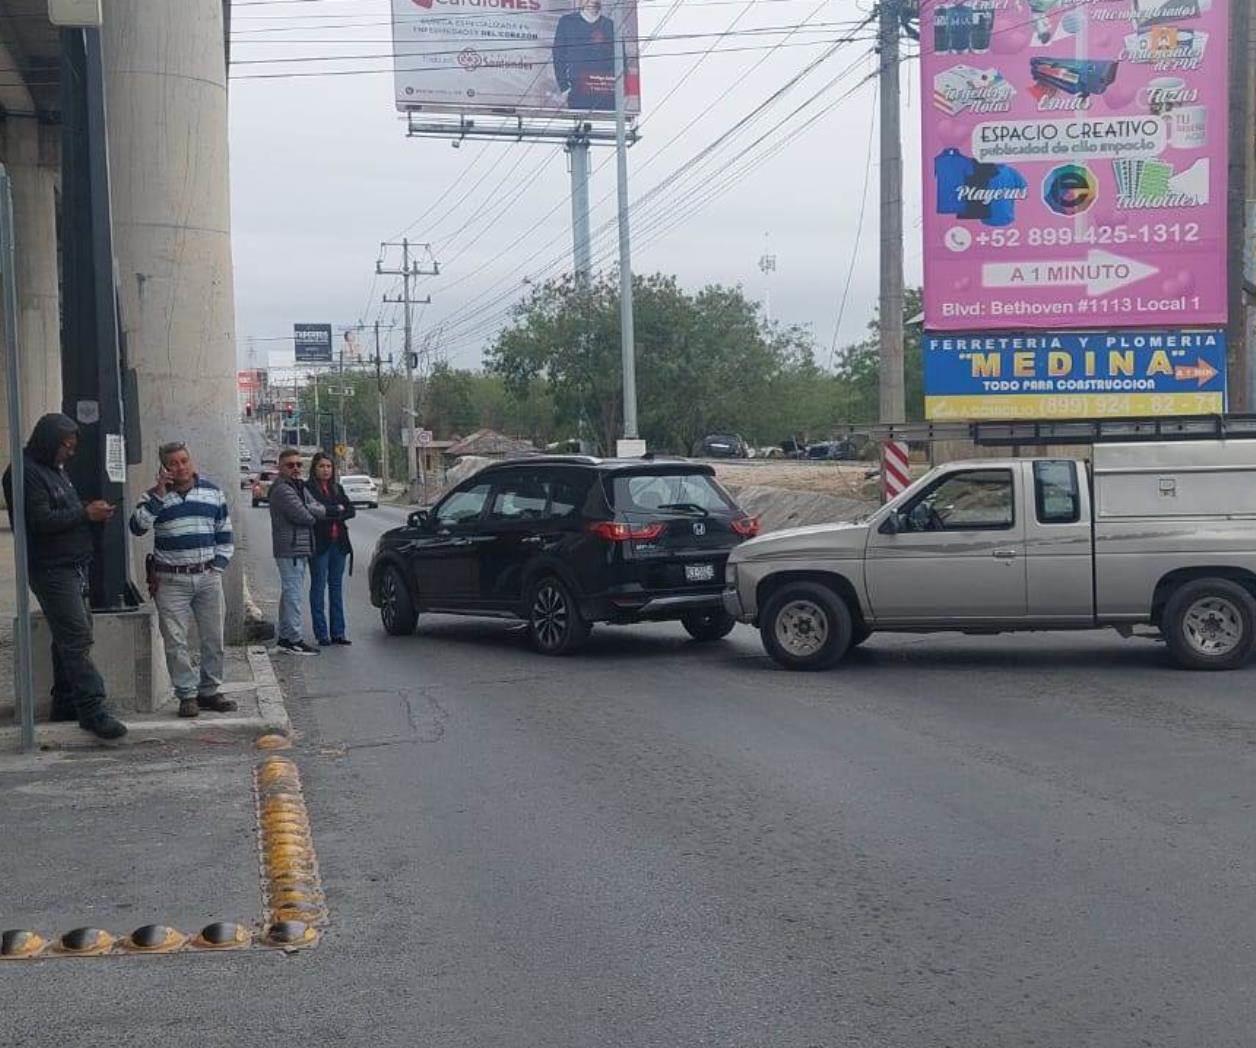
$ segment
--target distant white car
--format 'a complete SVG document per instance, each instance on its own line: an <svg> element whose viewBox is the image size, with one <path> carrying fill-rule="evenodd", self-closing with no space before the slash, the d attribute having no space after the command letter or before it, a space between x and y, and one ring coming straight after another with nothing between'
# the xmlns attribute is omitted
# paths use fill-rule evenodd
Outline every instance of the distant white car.
<svg viewBox="0 0 1256 1048"><path fill-rule="evenodd" d="M351 474L339 477L340 483L353 505L364 505L368 508L378 508L378 487L372 478L366 475Z"/></svg>

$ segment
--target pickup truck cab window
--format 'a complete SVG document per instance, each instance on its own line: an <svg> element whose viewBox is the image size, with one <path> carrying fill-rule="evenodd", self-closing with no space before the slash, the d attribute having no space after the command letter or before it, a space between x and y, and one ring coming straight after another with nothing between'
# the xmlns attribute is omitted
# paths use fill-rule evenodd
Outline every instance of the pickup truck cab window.
<svg viewBox="0 0 1256 1048"><path fill-rule="evenodd" d="M941 478L906 507L900 518L905 532L933 532L1011 529L1015 522L1013 478L1010 471L998 469L955 472Z"/></svg>
<svg viewBox="0 0 1256 1048"><path fill-rule="evenodd" d="M1033 465L1036 512L1038 522L1044 524L1063 524L1076 523L1080 516L1080 500L1076 464L1073 460L1037 461Z"/></svg>

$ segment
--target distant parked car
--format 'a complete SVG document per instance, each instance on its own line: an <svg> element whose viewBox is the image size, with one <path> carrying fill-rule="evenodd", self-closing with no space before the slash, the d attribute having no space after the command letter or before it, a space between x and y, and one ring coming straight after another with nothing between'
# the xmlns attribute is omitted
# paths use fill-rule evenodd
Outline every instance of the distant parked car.
<svg viewBox="0 0 1256 1048"><path fill-rule="evenodd" d="M240 467L240 490L249 490L257 478L253 473L250 466L247 463L241 462Z"/></svg>
<svg viewBox="0 0 1256 1048"><path fill-rule="evenodd" d="M740 435L732 434L712 434L703 438L697 452L698 457L717 458L744 458L749 457L749 449L747 443Z"/></svg>
<svg viewBox="0 0 1256 1048"><path fill-rule="evenodd" d="M273 464L277 464L278 460L278 450L274 448L267 448L262 454L261 459L262 465Z"/></svg>
<svg viewBox="0 0 1256 1048"><path fill-rule="evenodd" d="M804 457L808 460L835 460L850 461L859 459L859 443L850 437L845 439L821 442L806 446Z"/></svg>
<svg viewBox="0 0 1256 1048"><path fill-rule="evenodd" d="M252 506L257 507L268 502L269 492L272 483L276 475L276 471L264 469L259 472L257 479L252 486Z"/></svg>
<svg viewBox="0 0 1256 1048"><path fill-rule="evenodd" d="M372 509L378 507L378 489L373 479L367 475L353 474L340 476L340 483L352 504L356 506L363 505Z"/></svg>

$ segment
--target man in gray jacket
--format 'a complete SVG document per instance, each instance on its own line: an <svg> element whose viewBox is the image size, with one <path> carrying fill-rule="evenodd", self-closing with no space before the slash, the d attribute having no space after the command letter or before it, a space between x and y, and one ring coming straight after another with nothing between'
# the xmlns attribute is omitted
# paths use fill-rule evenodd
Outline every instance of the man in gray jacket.
<svg viewBox="0 0 1256 1048"><path fill-rule="evenodd" d="M313 528L315 522L335 513L310 495L301 476L301 460L299 451L290 448L279 454L278 476L272 484L268 496L273 549L281 581L281 594L278 617L278 646L280 650L295 654L318 655L319 649L303 641L303 611L306 592L306 576L309 560L314 551Z"/></svg>

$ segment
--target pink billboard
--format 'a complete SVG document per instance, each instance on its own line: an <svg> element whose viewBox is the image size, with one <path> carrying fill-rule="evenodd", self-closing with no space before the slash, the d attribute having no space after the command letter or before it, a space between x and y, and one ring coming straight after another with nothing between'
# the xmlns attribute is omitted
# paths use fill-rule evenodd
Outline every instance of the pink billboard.
<svg viewBox="0 0 1256 1048"><path fill-rule="evenodd" d="M921 0L923 96L925 327L941 331L1005 329L1213 325L1226 322L1227 33L1229 0Z"/></svg>

